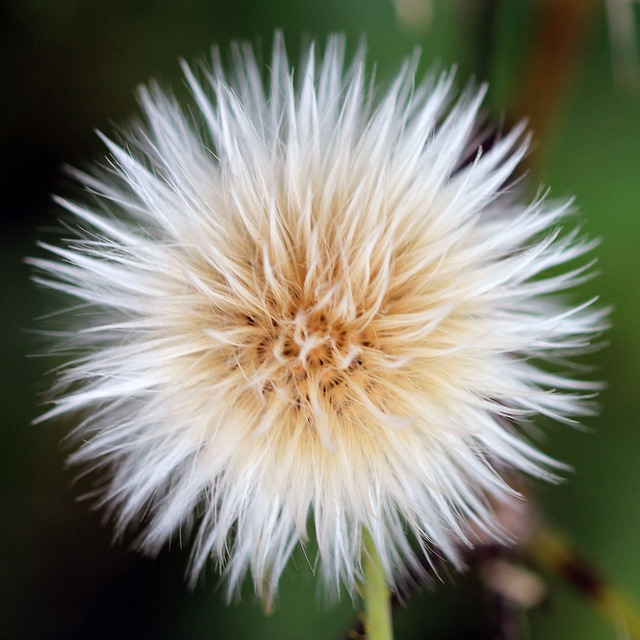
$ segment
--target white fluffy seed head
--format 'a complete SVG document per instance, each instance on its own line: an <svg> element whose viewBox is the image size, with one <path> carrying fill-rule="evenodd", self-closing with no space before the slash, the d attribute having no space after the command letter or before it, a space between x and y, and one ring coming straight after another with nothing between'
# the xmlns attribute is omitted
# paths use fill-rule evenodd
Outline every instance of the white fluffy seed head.
<svg viewBox="0 0 640 640"><path fill-rule="evenodd" d="M215 53L212 67L183 68L196 105L186 114L172 97L153 86L139 93L146 121L121 145L103 137L110 153L108 166L75 176L95 195L95 205L59 200L76 218L76 237L59 246L45 245L54 257L34 260L38 281L75 299L75 327L68 337L77 355L61 373L53 406L44 419L67 413L82 416L73 462L108 467L103 498L121 535L132 523L141 524L140 547L153 553L178 533L196 526L190 575L195 580L211 557L225 569L231 593L249 570L259 593L270 596L295 545L308 539L309 522L315 529L321 574L331 591L358 583L363 529L371 533L390 581L429 547L457 563L462 545L474 543L474 534L506 539L490 505L519 499L503 478L514 470L551 480L558 465L532 446L521 430L536 414L567 422L588 412L593 385L557 372L555 363L585 350L604 324L604 313L585 303L574 307L558 295L584 278L586 268L567 266L593 247L576 232L560 231L570 207L538 200L519 205L505 187L527 149L521 126L484 153L473 144L482 92L470 90L454 101L451 74L432 75L416 85L416 60L408 60L386 92L375 92L366 74L362 51L345 67L343 39L332 37L321 57L311 47L294 75L278 37L265 79L249 47L235 46L233 70L227 76Z"/></svg>

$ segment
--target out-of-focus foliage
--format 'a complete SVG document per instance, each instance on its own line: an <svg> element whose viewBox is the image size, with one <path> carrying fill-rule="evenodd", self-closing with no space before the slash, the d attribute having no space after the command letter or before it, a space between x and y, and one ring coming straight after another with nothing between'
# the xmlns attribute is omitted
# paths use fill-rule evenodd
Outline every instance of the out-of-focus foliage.
<svg viewBox="0 0 640 640"><path fill-rule="evenodd" d="M36 252L35 241L59 225L49 193L74 194L77 188L62 176L62 163L84 166L104 153L93 129L112 130L114 123L125 124L136 111L132 88L153 76L186 96L176 58L203 58L213 42L225 50L230 39L248 39L269 51L274 28L282 28L294 61L302 39L345 31L353 48L364 34L378 78L385 80L417 44L423 48L423 66L458 64L460 84L472 77L493 82L489 101L495 118L510 119L536 24L538 4L521 0L433 0L420 29L406 29L387 0L287 0L183 1L14 0L0 3L0 69L3 75L0 162L2 356L0 370L0 636L10 638L245 638L312 639L339 638L356 614L350 600L334 608L322 602L306 558L298 552L285 577L275 614L265 619L249 588L242 603L226 607L212 569L205 583L189 594L181 577L188 557L178 542L153 562L110 542L110 529L101 526L100 515L75 498L92 489L88 478L70 486L73 474L64 468L66 424L32 426L53 360L26 357L43 351L43 339L27 331L37 327L35 316L55 310L57 302L31 286L22 257ZM587 233L604 239L597 251L602 276L584 286L583 295L598 294L616 307L606 349L587 358L609 385L601 397L602 415L589 421L589 434L556 427L547 430L546 451L574 465L576 472L561 487L534 487L546 518L573 537L580 549L631 594L640 599L640 464L640 394L636 388L640 377L640 214L640 96L615 87L605 11L597 8L567 94L545 138L537 141L534 185L542 179L559 198L575 193ZM411 598L395 617L397 638L489 638L485 598L476 577L443 574L432 590ZM590 606L554 579L547 604L527 617L532 638L589 640L614 636Z"/></svg>

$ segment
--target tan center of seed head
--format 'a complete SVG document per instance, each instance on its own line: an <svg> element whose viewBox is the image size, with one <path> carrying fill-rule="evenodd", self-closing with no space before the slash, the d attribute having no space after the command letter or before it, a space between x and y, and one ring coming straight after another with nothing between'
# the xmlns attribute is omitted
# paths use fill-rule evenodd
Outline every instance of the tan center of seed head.
<svg viewBox="0 0 640 640"><path fill-rule="evenodd" d="M260 384L260 392L263 396L276 390L291 399L298 408L308 397L309 385L316 385L322 395L332 402L344 399L344 384L347 376L355 377L362 375L365 367L367 351L372 347L372 340L368 330L354 330L348 321L331 318L327 312L297 308L284 315L277 321L272 321L268 327L260 326L261 337L243 355L249 355L252 369L258 372L270 372ZM257 321L248 317L247 322L255 326Z"/></svg>

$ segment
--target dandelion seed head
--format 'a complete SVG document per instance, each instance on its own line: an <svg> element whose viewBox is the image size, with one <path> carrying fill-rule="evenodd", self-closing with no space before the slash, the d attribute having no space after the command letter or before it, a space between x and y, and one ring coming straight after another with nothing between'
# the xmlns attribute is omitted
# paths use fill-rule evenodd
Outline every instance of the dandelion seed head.
<svg viewBox="0 0 640 640"><path fill-rule="evenodd" d="M314 532L322 578L331 592L358 582L363 529L372 535L388 577L419 565L418 556L430 547L456 564L461 546L474 544L473 530L495 540L508 540L490 505L520 499L504 478L517 471L553 481L560 465L536 449L524 430L537 414L568 423L590 412L589 397L597 386L555 371L553 364L585 351L604 326L606 313L588 303L572 304L559 294L588 277L588 267L570 266L594 246L576 231L561 231L571 207L541 198L522 205L510 181L528 146L523 127L517 127L485 152L474 145L483 90L470 89L455 100L452 74L432 74L417 83L415 58L408 61L386 91L376 91L368 78L362 49L347 66L342 38L332 37L321 56L311 46L296 72L291 71L279 38L264 78L250 47L236 45L231 73L226 73L216 53L212 66L183 67L196 107L184 111L172 96L153 85L139 93L145 122L119 144L103 136L110 154L108 164L90 173L74 172L95 198L94 204L59 201L76 219L76 237L61 245L45 245L53 257L33 259L38 281L81 302L68 341L77 354L61 373L47 418L67 414L81 416L72 462L106 467L107 482L101 500L113 518L118 536L139 523L139 547L153 554L180 532L194 530L190 577L195 581L211 557L224 569L231 593L249 571L260 594L272 595L292 550Z"/></svg>

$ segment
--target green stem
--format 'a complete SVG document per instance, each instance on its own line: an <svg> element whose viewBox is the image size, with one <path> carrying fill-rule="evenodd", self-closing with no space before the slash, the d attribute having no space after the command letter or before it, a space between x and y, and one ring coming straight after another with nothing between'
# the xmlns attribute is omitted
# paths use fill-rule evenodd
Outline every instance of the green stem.
<svg viewBox="0 0 640 640"><path fill-rule="evenodd" d="M377 550L369 532L365 531L363 535L364 548L363 567L364 577L362 587L362 593L364 601L365 617L365 629L368 640L393 640L390 594Z"/></svg>

